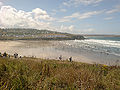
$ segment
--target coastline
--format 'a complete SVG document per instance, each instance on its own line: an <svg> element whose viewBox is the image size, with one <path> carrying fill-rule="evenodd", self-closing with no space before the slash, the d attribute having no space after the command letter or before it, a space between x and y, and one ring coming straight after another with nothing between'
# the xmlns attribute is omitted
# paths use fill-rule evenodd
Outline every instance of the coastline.
<svg viewBox="0 0 120 90"><path fill-rule="evenodd" d="M94 63L98 64L115 65L117 60L119 60L120 57L119 56L111 55L104 52L103 53L99 52L95 52L90 50L86 50L82 48L74 48L70 46L63 43L63 41L48 41L44 40L38 41L40 40L36 41L32 40L33 41L25 40L27 41L23 40L19 40L17 41L0 41L1 44L0 45L1 49L0 47L0 52L6 52L13 55L14 53L18 53L20 56L24 57L24 56L28 57L32 57L33 56L38 58L49 59L54 59L58 60L60 55L62 55L62 60L66 60L70 57L74 58L73 59L73 61L81 62L86 63L94 64Z"/></svg>
<svg viewBox="0 0 120 90"><path fill-rule="evenodd" d="M29 43L25 43L28 41L26 40L18 40L14 41L8 40L9 41L4 40L6 41L0 41L0 48L1 46L0 51L2 53L7 52L8 54L13 55L14 53L18 53L20 56L25 57L23 56L28 57L35 57L37 58L50 59L48 60L52 59L59 60L59 58L58 58L59 56L60 55L63 55L62 56L62 60L66 60L71 56L73 56L73 61L82 62L88 63L92 64L93 63L89 61L92 61L86 57L79 55L79 58L81 59L76 58L77 55L75 54L62 51L62 48L61 50L57 50L57 53L56 50L57 49L59 48L54 45L57 45L58 47L59 43L56 43L56 41L53 42L44 40L38 41L40 40L33 41L29 41ZM28 49L33 47L35 48L40 47L42 47L38 49L40 50L39 53L37 55L33 53L38 51L36 49L34 50L34 49L29 52L29 51L30 50L23 50L26 48ZM31 45L31 47L28 46ZM34 52L30 53L32 51ZM33 43L34 41L34 45ZM53 47L55 48L52 48Z"/></svg>

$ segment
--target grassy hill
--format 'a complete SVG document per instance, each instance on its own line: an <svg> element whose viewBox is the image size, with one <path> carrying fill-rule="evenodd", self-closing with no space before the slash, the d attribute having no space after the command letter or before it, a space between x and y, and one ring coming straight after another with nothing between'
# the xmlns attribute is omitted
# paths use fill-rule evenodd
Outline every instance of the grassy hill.
<svg viewBox="0 0 120 90"><path fill-rule="evenodd" d="M3 40L32 40L30 39L34 40L32 39L43 40L69 40L80 39L84 39L84 37L80 35L76 35L65 33L57 32L48 30L44 30L30 29L0 29L0 39Z"/></svg>
<svg viewBox="0 0 120 90"><path fill-rule="evenodd" d="M110 66L95 64L88 64L76 62L63 61L51 60L47 60L32 58L13 59L7 58L0 58L0 89L3 90L120 90L120 67L116 66Z"/></svg>

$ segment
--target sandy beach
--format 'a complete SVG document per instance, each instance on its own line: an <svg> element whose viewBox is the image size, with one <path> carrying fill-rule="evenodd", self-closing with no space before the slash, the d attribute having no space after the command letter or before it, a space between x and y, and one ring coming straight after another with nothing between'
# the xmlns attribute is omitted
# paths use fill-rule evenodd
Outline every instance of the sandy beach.
<svg viewBox="0 0 120 90"><path fill-rule="evenodd" d="M72 57L73 60L78 62L93 63L107 64L108 65L116 64L116 60L119 60L120 57L118 56L113 55L109 55L105 53L95 52L90 50L86 50L82 48L77 48L73 47L67 43L66 44L62 42L66 42L64 41L25 41L19 40L21 41L0 41L0 48L1 46L0 51L3 52L1 53L6 52L13 55L16 51L20 56L25 56L30 57L34 56L38 58L49 59L54 59L58 60L58 58L61 54L62 58L62 60L66 60L70 57Z"/></svg>
<svg viewBox="0 0 120 90"><path fill-rule="evenodd" d="M3 52L11 50L11 48L19 45L24 44L18 41L0 41L0 51Z"/></svg>

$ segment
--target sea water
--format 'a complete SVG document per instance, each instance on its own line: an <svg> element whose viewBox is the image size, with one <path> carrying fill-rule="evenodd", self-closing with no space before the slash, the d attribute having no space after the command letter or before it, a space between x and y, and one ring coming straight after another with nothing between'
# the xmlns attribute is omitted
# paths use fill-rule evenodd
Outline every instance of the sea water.
<svg viewBox="0 0 120 90"><path fill-rule="evenodd" d="M92 51L104 53L111 54L115 55L120 56L120 37L88 37L87 39L83 40L75 40L63 42L64 43L69 46L76 48L81 48Z"/></svg>
<svg viewBox="0 0 120 90"><path fill-rule="evenodd" d="M84 41L90 46L90 49L91 47L93 51L94 50L100 52L106 52L106 53L115 55L120 56L120 37L102 37L104 36L100 37L101 36L97 37L88 37L90 38Z"/></svg>
<svg viewBox="0 0 120 90"><path fill-rule="evenodd" d="M65 41L61 41L61 43L62 43L64 47L64 52L66 49L66 51L75 53L86 57L92 60L92 62L102 63L107 64L110 62L112 64L113 62L114 64L119 62L117 61L120 61L120 37L102 37L98 36L96 37L87 37L87 39L83 40L75 40Z"/></svg>

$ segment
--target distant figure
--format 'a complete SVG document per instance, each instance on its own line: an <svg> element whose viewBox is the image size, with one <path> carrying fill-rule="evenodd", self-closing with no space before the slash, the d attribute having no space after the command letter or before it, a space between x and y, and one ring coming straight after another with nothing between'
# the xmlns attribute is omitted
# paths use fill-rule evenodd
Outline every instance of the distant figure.
<svg viewBox="0 0 120 90"><path fill-rule="evenodd" d="M8 58L10 58L10 55L8 55Z"/></svg>
<svg viewBox="0 0 120 90"><path fill-rule="evenodd" d="M72 57L71 58L70 56L69 61L72 62Z"/></svg>
<svg viewBox="0 0 120 90"><path fill-rule="evenodd" d="M18 54L16 52L14 55L14 58L18 58Z"/></svg>
<svg viewBox="0 0 120 90"><path fill-rule="evenodd" d="M7 53L5 51L3 54L3 57L7 57Z"/></svg>
<svg viewBox="0 0 120 90"><path fill-rule="evenodd" d="M59 58L59 60L62 60L62 55L60 55Z"/></svg>
<svg viewBox="0 0 120 90"><path fill-rule="evenodd" d="M18 57L21 58L22 58L22 56Z"/></svg>
<svg viewBox="0 0 120 90"><path fill-rule="evenodd" d="M1 51L0 53L0 57L2 57Z"/></svg>

